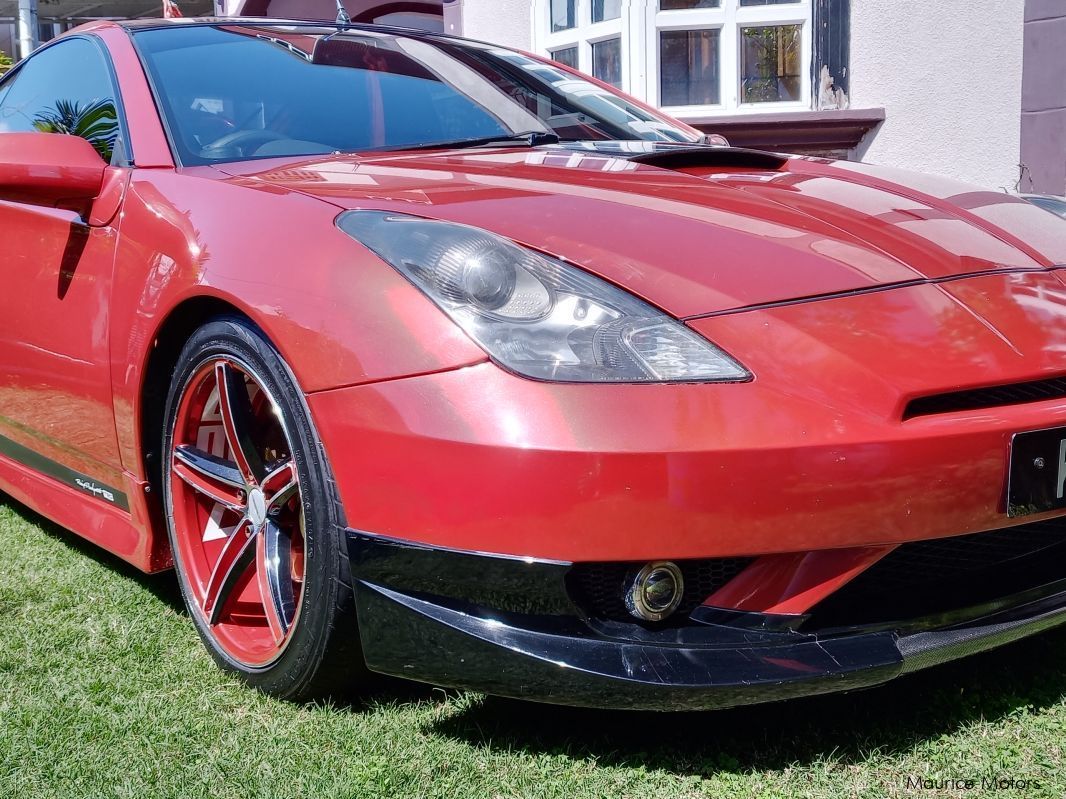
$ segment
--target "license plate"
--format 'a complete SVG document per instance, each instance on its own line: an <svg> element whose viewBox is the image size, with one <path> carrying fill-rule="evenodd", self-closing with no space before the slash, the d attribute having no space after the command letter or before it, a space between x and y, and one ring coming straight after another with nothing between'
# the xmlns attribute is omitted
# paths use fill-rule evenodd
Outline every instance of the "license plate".
<svg viewBox="0 0 1066 799"><path fill-rule="evenodd" d="M1010 518L1058 509L1066 508L1066 445L1066 427L1015 434L1012 439L1009 464L1007 513Z"/></svg>

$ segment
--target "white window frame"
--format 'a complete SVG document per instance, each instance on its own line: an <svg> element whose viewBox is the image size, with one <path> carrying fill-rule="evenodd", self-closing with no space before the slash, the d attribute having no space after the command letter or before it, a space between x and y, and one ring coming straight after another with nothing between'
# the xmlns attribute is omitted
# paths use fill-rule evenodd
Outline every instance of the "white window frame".
<svg viewBox="0 0 1066 799"><path fill-rule="evenodd" d="M578 69L589 75L593 75L592 44L616 38L620 39L621 57L621 90L629 92L643 80L642 75L635 79L634 72L636 63L642 59L633 49L632 33L634 18L632 11L633 5L641 0L622 0L620 16L615 19L592 23L592 0L575 0L575 28L558 31L551 31L551 0L533 0L533 39L538 52L550 58L555 51L576 47L578 51Z"/></svg>
<svg viewBox="0 0 1066 799"><path fill-rule="evenodd" d="M548 57L555 51L571 47L578 47L578 69L591 75L592 63L591 43L618 36L622 39L622 89L682 120L727 115L810 110L812 106L811 64L813 57L813 0L765 6L740 6L739 0L722 0L719 8L659 11L659 0L622 0L621 18L596 24L591 23L592 0L576 0L576 27L563 31L551 32L550 0L533 0L532 37L537 52ZM741 52L740 33L742 28L801 24L801 97L796 101L740 103ZM660 32L673 30L719 30L719 105L660 106Z"/></svg>

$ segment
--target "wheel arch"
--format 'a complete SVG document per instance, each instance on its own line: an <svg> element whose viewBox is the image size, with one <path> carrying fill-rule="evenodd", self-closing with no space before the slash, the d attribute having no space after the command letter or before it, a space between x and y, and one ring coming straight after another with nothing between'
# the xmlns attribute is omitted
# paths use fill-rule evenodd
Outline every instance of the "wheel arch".
<svg viewBox="0 0 1066 799"><path fill-rule="evenodd" d="M154 492L162 489L162 460L160 451L166 410L167 397L174 368L185 344L195 331L212 319L224 316L237 317L259 328L250 316L234 304L216 296L200 295L185 299L174 307L158 327L146 361L138 397L137 430L140 446L141 466L146 479ZM165 528L161 517L155 521L158 525L157 532L165 537Z"/></svg>

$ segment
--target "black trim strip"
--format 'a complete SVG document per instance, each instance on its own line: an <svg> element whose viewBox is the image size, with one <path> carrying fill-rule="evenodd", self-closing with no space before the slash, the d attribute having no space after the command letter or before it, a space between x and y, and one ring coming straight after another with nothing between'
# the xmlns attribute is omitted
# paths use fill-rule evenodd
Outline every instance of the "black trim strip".
<svg viewBox="0 0 1066 799"><path fill-rule="evenodd" d="M1048 378L964 389L917 397L908 402L903 415L904 420L928 416L1047 401L1066 397L1066 374Z"/></svg>
<svg viewBox="0 0 1066 799"><path fill-rule="evenodd" d="M128 512L129 504L127 495L123 492L103 484L83 474L50 459L12 440L0 435L0 454L34 471L57 480L86 494Z"/></svg>

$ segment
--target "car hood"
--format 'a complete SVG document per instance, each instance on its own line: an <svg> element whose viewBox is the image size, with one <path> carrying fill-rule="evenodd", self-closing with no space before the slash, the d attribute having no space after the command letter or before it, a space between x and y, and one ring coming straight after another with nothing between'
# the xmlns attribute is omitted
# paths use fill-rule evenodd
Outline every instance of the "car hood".
<svg viewBox="0 0 1066 799"><path fill-rule="evenodd" d="M993 272L1041 271L1066 262L1066 223L1016 197L926 176L844 162L781 156L733 148L652 146L640 141L608 144L326 156L252 161L218 167L229 179L260 187L268 184L320 198L341 208L396 211L477 226L576 264L624 287L683 319L735 309L899 286L939 282Z"/></svg>

